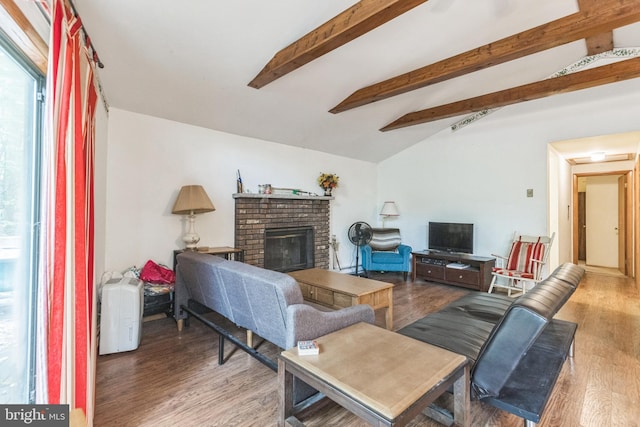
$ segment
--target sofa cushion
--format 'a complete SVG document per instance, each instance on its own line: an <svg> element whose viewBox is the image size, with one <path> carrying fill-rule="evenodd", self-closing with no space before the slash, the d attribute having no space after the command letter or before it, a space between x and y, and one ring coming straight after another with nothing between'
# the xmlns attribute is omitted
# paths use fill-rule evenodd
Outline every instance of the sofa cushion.
<svg viewBox="0 0 640 427"><path fill-rule="evenodd" d="M537 242L525 242L520 239L513 242L505 267L493 267L492 271L497 274L512 277L516 279L535 279L536 273L539 267L539 263L533 261L541 261L544 257L545 245L538 240Z"/></svg>
<svg viewBox="0 0 640 427"><path fill-rule="evenodd" d="M395 251L401 243L400 230L396 228L373 228L372 238L369 244L373 251Z"/></svg>
<svg viewBox="0 0 640 427"><path fill-rule="evenodd" d="M533 260L541 261L544 257L545 245L539 241L535 242L524 242L519 239L519 240L513 242L506 266L506 270L515 271L519 272L519 275L524 278L533 278L533 277L538 266Z"/></svg>
<svg viewBox="0 0 640 427"><path fill-rule="evenodd" d="M395 251L375 251L371 253L371 262L375 264L401 264L404 262L404 258Z"/></svg>
<svg viewBox="0 0 640 427"><path fill-rule="evenodd" d="M269 341L283 348L286 346L286 314L288 305L303 304L303 299L299 284L290 276L280 272L273 271L236 261L228 261L218 266L223 286L228 297L232 302L230 310L232 315L231 319L239 326L250 330Z"/></svg>
<svg viewBox="0 0 640 427"><path fill-rule="evenodd" d="M217 267L227 261L223 258L193 251L185 251L177 256L178 268L176 268L176 284L174 298L174 315L177 320L187 317L180 307L187 304L190 299L197 301L210 301L210 308L233 321L228 297L223 287L211 284L221 284L221 279ZM182 285L189 282L189 286Z"/></svg>
<svg viewBox="0 0 640 427"><path fill-rule="evenodd" d="M572 294L584 273L584 269L572 264L564 264L554 271L552 275L537 285L530 291L516 299L503 295L473 292L449 304L438 312L429 315L399 330L400 333L466 356L471 359L474 364L472 372L472 388L474 395L480 398L498 395L520 361L547 326L555 314L566 302Z"/></svg>
<svg viewBox="0 0 640 427"><path fill-rule="evenodd" d="M552 276L557 279L562 280L566 282L573 287L576 288L581 280L584 273L582 269L571 263L564 263L554 270Z"/></svg>
<svg viewBox="0 0 640 427"><path fill-rule="evenodd" d="M398 333L447 349L456 353L464 355L475 362L482 347L496 324L502 317L514 300L510 297L501 295L473 292L449 304L441 310L431 314L399 330Z"/></svg>
<svg viewBox="0 0 640 427"><path fill-rule="evenodd" d="M494 328L482 348L473 369L472 378L472 392L479 398L497 396L504 385L518 365L522 357L534 343L547 324L548 319L525 307L512 305L502 319Z"/></svg>
<svg viewBox="0 0 640 427"><path fill-rule="evenodd" d="M533 422L538 423L559 375L574 338L577 324L556 319L552 319L531 348L528 351L501 390L498 396L485 398L481 400L495 407L517 415Z"/></svg>
<svg viewBox="0 0 640 427"><path fill-rule="evenodd" d="M550 277L544 281L537 284L533 289L517 298L509 307L505 314L495 326L479 353L477 361L472 370L473 383L472 390L478 398L498 396L500 391L529 349L535 342L548 323L576 289L562 280Z"/></svg>

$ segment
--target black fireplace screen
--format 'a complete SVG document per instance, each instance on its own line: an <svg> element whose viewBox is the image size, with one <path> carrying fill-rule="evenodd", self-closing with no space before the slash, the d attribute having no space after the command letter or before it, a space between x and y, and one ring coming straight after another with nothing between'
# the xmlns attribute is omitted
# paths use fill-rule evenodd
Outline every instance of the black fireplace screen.
<svg viewBox="0 0 640 427"><path fill-rule="evenodd" d="M265 230L264 268L282 272L286 272L310 268L314 268L314 242L313 229L310 225L305 227L272 228Z"/></svg>

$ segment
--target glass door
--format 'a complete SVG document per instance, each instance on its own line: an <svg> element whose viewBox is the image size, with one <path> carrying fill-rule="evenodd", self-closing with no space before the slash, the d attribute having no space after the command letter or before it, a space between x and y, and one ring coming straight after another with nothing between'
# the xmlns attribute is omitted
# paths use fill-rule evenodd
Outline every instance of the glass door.
<svg viewBox="0 0 640 427"><path fill-rule="evenodd" d="M34 403L35 306L37 280L39 215L38 203L40 178L40 143L42 124L42 103L39 99L43 84L43 78L0 33L0 404Z"/></svg>

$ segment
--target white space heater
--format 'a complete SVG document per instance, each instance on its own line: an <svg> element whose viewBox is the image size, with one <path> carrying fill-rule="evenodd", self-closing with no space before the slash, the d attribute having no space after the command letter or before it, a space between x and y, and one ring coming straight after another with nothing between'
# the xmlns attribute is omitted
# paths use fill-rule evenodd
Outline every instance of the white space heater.
<svg viewBox="0 0 640 427"><path fill-rule="evenodd" d="M144 301L144 292L143 281L136 278L123 277L107 281L102 287L101 299L99 355L134 350L139 346L141 339L141 332Z"/></svg>

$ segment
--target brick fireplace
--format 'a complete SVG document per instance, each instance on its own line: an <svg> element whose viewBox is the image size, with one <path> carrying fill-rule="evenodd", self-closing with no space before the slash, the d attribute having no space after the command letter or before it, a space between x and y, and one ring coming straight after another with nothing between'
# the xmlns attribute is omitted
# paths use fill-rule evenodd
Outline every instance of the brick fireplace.
<svg viewBox="0 0 640 427"><path fill-rule="evenodd" d="M313 231L313 255L315 267L327 269L329 265L330 223L330 201L333 197L263 194L239 193L233 195L235 202L235 247L244 250L244 262L264 268L265 239L266 229L274 229L312 227Z"/></svg>

